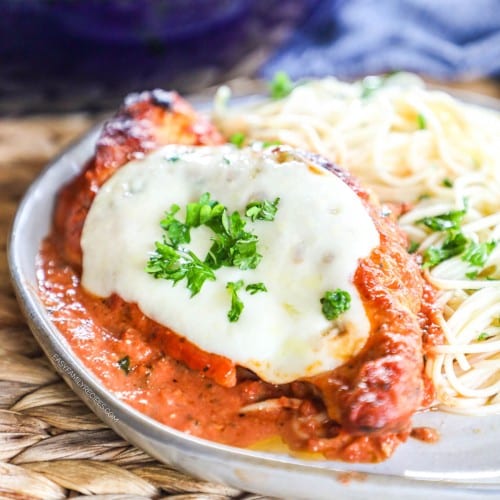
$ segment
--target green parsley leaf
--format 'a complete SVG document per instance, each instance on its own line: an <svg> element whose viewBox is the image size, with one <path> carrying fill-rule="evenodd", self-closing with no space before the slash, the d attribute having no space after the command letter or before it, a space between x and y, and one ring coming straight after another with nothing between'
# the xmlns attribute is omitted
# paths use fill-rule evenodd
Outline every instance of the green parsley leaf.
<svg viewBox="0 0 500 500"><path fill-rule="evenodd" d="M244 145L246 138L246 137L243 133L239 132L237 132L230 136L229 141L231 143L241 149Z"/></svg>
<svg viewBox="0 0 500 500"><path fill-rule="evenodd" d="M164 217L160 222L161 227L166 231L169 238L173 246L176 247L180 244L190 242L190 234L189 227L176 219L175 216L180 209L178 205L175 204L170 207L170 211L166 212L165 213Z"/></svg>
<svg viewBox="0 0 500 500"><path fill-rule="evenodd" d="M427 124L425 116L423 114L419 113L417 116L417 125L419 130L423 130L427 128Z"/></svg>
<svg viewBox="0 0 500 500"><path fill-rule="evenodd" d="M281 99L287 96L291 93L294 88L294 84L286 73L282 71L278 71L275 75L270 85L270 94L273 99Z"/></svg>
<svg viewBox="0 0 500 500"><path fill-rule="evenodd" d="M161 225L163 229L166 229L168 225L169 224L174 220L176 220L175 215L179 212L180 208L178 204L172 204L169 211L164 213L164 218L160 221L160 225Z"/></svg>
<svg viewBox="0 0 500 500"><path fill-rule="evenodd" d="M255 269L262 259L262 255L257 252L257 246L258 238L254 235L250 235L250 237L246 239L240 239L235 244L232 257L232 264L242 270Z"/></svg>
<svg viewBox="0 0 500 500"><path fill-rule="evenodd" d="M215 281L215 275L212 269L199 259L193 252L189 251L188 253L192 260L187 266L186 276L187 282L187 287L191 292L191 296L197 295L201 289L206 280Z"/></svg>
<svg viewBox="0 0 500 500"><path fill-rule="evenodd" d="M152 275L156 278L172 279L171 276L177 276L179 272L181 254L171 245L167 243L164 238L164 242L155 242L155 252L150 257L146 266L146 272ZM181 279L185 276L181 275L176 281Z"/></svg>
<svg viewBox="0 0 500 500"><path fill-rule="evenodd" d="M196 295L201 289L206 280L215 281L215 275L212 269L205 263L200 260L193 252L175 248L164 241L164 242L155 242L155 252L151 255L146 267L146 271L155 277L173 281L174 285L185 278L187 282L187 287L191 292L191 296Z"/></svg>
<svg viewBox="0 0 500 500"><path fill-rule="evenodd" d="M131 368L130 367L130 358L128 355L118 360L117 365L118 363L119 368L123 370L125 374L129 374Z"/></svg>
<svg viewBox="0 0 500 500"><path fill-rule="evenodd" d="M213 269L219 269L222 265L231 266L231 253L231 239L225 234L216 234L212 239L212 245L209 250L205 258L205 263Z"/></svg>
<svg viewBox="0 0 500 500"><path fill-rule="evenodd" d="M235 211L228 217L226 225L223 222L228 235L235 239L243 239L248 238L246 237L251 235L245 231L246 222L239 213Z"/></svg>
<svg viewBox="0 0 500 500"><path fill-rule="evenodd" d="M460 225L466 213L466 208L461 210L453 210L449 212L438 215L431 217L424 217L416 222L423 224L433 231L441 231L456 230L460 229Z"/></svg>
<svg viewBox="0 0 500 500"><path fill-rule="evenodd" d="M461 260L468 263L473 266L480 267L484 266L489 256L496 247L498 242L493 240L482 243L471 242L471 241L461 257Z"/></svg>
<svg viewBox="0 0 500 500"><path fill-rule="evenodd" d="M280 199L278 196L273 202L266 200L258 201L254 201L248 204L247 203L245 214L248 217L254 222L256 220L273 221L277 212Z"/></svg>
<svg viewBox="0 0 500 500"><path fill-rule="evenodd" d="M237 322L243 310L244 306L243 302L239 298L237 292L242 288L244 283L241 279L236 282L228 282L225 287L230 291L231 295L231 307L227 314L227 316L230 322Z"/></svg>
<svg viewBox="0 0 500 500"><path fill-rule="evenodd" d="M208 225L210 221L219 217L226 208L216 200L210 200L210 193L205 193L200 197L198 202L189 203L186 208L186 225L193 227L198 227L201 225Z"/></svg>
<svg viewBox="0 0 500 500"><path fill-rule="evenodd" d="M441 247L432 246L427 248L423 254L423 268L430 268L435 266L441 262L454 256L459 255L464 251L469 241L469 240L461 231L451 230L448 233Z"/></svg>
<svg viewBox="0 0 500 500"><path fill-rule="evenodd" d="M476 340L480 342L485 340L489 338L491 336L486 332L482 332L477 338Z"/></svg>
<svg viewBox="0 0 500 500"><path fill-rule="evenodd" d="M453 181L448 178L444 178L442 182L443 187L452 188L454 184L453 185Z"/></svg>
<svg viewBox="0 0 500 500"><path fill-rule="evenodd" d="M267 289L265 285L261 282L257 283L253 283L246 286L245 290L248 292L252 295L253 295L259 292L267 292Z"/></svg>
<svg viewBox="0 0 500 500"><path fill-rule="evenodd" d="M411 241L408 249L408 253L412 254L416 252L418 249L420 245L420 243L413 241Z"/></svg>
<svg viewBox="0 0 500 500"><path fill-rule="evenodd" d="M320 300L322 307L322 311L324 316L329 320L333 320L339 317L341 314L349 309L351 304L351 298L349 293L340 289L337 289L333 291L327 291L324 295Z"/></svg>
<svg viewBox="0 0 500 500"><path fill-rule="evenodd" d="M255 269L263 256L257 251L258 237L252 233L245 230L246 222L237 211L229 216L224 216L224 211L217 227L210 225L216 234L212 239L213 243L205 260L212 268L216 269L222 266L235 266L242 270Z"/></svg>
<svg viewBox="0 0 500 500"><path fill-rule="evenodd" d="M180 244L189 243L191 239L190 236L190 232L189 227L182 223L178 221L174 221L169 224L167 231L168 236L175 248Z"/></svg>

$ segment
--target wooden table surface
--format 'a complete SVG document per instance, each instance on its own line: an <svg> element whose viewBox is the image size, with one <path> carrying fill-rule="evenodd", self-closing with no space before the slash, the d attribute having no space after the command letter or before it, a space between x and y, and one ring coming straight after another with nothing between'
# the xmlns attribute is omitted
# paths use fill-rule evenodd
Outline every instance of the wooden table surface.
<svg viewBox="0 0 500 500"><path fill-rule="evenodd" d="M17 205L28 185L46 163L72 140L86 131L98 119L84 114L72 114L60 116L39 116L0 119L0 374L0 498L38 498L42 499L74 497L80 495L113 495L112 499L125 498L159 498L164 497L216 499L241 498L262 498L243 493L228 487L196 480L160 464L142 452L130 446L99 421L63 383L40 351L29 331L17 305L10 283L6 255L6 246L9 228ZM489 80L467 83L459 83L451 86L500 98L500 84Z"/></svg>

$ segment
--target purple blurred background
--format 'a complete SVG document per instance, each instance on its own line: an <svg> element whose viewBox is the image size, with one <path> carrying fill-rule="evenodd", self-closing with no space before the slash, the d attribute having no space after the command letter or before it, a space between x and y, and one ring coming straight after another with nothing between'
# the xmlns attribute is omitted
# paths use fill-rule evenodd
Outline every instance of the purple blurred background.
<svg viewBox="0 0 500 500"><path fill-rule="evenodd" d="M77 109L99 109L115 107L126 92L160 86L191 92L219 82L233 75L252 74L273 49L285 40L295 27L308 16L317 0L0 0L0 113L29 113L41 111L61 111Z"/></svg>
<svg viewBox="0 0 500 500"><path fill-rule="evenodd" d="M351 79L368 75L400 70L412 71L442 81L467 81L487 77L500 78L500 0L321 0L305 23L298 28L291 40L282 46L260 70L261 75L269 77L277 70L285 68L292 78L333 74L342 79Z"/></svg>
<svg viewBox="0 0 500 500"><path fill-rule="evenodd" d="M185 93L194 92L237 76L257 76L269 79L280 69L295 78L332 74L345 79L396 70L410 70L435 79L463 81L485 77L500 77L500 0L147 0L0 0L0 114L54 111L114 109L127 92L155 87L174 88Z"/></svg>

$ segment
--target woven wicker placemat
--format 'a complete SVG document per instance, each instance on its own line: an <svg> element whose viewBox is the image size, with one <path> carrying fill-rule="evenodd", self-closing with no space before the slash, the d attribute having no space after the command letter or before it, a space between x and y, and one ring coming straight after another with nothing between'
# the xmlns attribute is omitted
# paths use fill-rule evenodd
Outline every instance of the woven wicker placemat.
<svg viewBox="0 0 500 500"><path fill-rule="evenodd" d="M19 309L10 283L6 257L6 245L9 228L17 205L28 185L46 163L62 148L90 127L95 120L83 115L72 115L63 117L42 117L0 120L0 394L0 498L31 499L87 498L112 500L162 498L214 500L264 498L221 485L198 480L161 464L143 452L130 445L99 420L66 385L55 372L33 338Z"/></svg>

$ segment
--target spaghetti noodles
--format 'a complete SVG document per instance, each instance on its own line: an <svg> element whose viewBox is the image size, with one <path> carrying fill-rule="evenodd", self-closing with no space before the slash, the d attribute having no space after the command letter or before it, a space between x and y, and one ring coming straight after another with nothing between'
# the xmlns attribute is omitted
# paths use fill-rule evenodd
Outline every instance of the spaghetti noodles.
<svg viewBox="0 0 500 500"><path fill-rule="evenodd" d="M386 77L374 77L352 84L342 83L332 78L310 81L296 86L287 97L250 106L230 108L226 106L228 93L226 88L221 88L215 101L214 120L224 134L243 133L248 141L279 142L320 153L352 172L377 194L382 201L401 204L404 213L398 221L410 240L410 250L418 253L429 281L440 290L438 300L443 312L442 325L446 340L445 345L435 345L427 361L426 369L436 388L439 408L446 411L472 415L500 412L500 244L500 165L500 115L496 112L461 102L441 91L428 90L417 77L405 73Z"/></svg>

